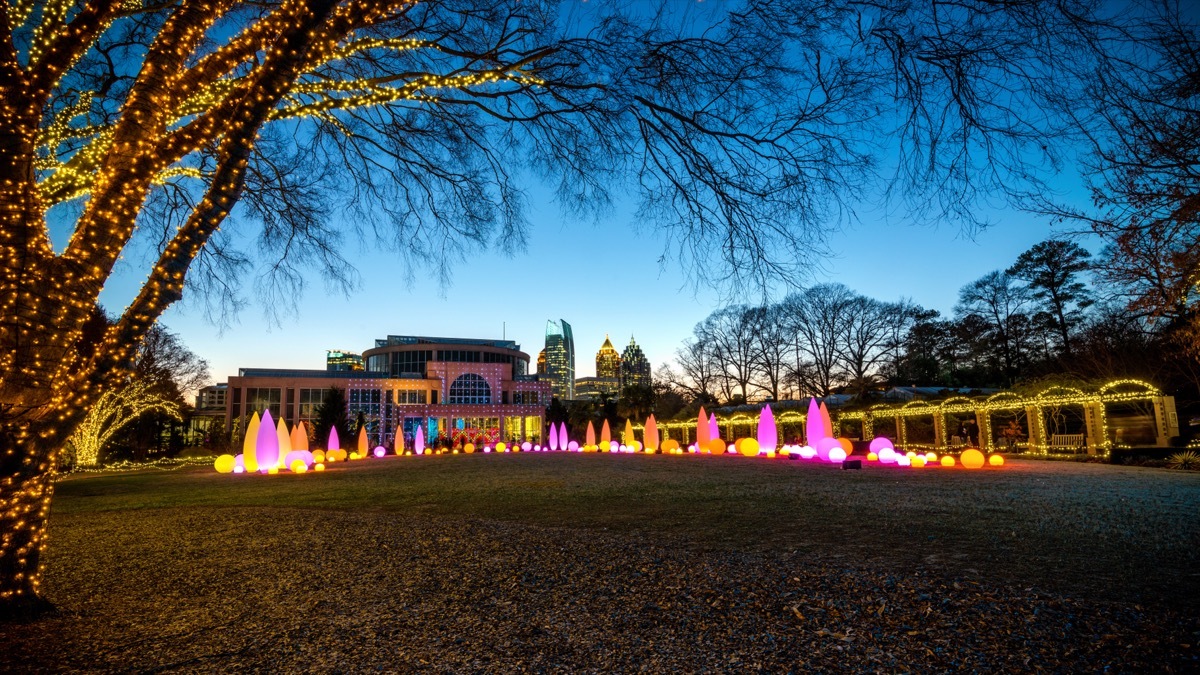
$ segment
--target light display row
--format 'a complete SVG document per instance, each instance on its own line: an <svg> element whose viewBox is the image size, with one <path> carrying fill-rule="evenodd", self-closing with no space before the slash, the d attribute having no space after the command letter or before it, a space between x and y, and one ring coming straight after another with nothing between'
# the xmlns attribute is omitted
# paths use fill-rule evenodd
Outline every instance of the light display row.
<svg viewBox="0 0 1200 675"><path fill-rule="evenodd" d="M557 452L727 455L812 460L840 464L855 452L852 441L834 436L832 421L824 405L811 399L807 419L807 444L778 444L779 436L774 414L769 405L763 406L758 416L755 436L738 438L729 443L722 439L715 415L709 415L701 406L695 426L696 443L685 445L674 439L660 439L657 422L652 414L643 426L642 440L638 442L632 421L627 421L622 441L612 440L609 423L604 420L599 441L590 422L582 445L571 439L565 423L551 424L547 446L532 442L484 444L481 448L469 442L462 446L462 453ZM358 432L355 451L348 453L341 447L336 428L331 429L325 450L309 451L305 424L301 422L289 432L285 421L274 422L268 409L260 418L256 412L250 421L241 455L221 455L213 464L219 473L251 473L276 474L284 470L299 474L325 470L326 463L384 457L390 453L382 445L369 449L365 428ZM878 436L871 443L865 458L868 463L916 468L961 466L970 469L1004 465L1000 454L988 458L977 448L966 449L957 461L950 454L939 457L934 453L898 452L890 439ZM402 435L396 435L391 455L459 454L460 449L427 451L422 428L418 426L412 449L406 449Z"/></svg>

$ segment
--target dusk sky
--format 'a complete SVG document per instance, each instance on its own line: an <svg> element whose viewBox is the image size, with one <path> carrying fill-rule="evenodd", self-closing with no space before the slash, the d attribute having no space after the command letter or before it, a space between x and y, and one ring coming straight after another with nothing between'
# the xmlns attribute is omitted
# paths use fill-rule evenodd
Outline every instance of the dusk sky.
<svg viewBox="0 0 1200 675"><path fill-rule="evenodd" d="M188 300L168 310L161 322L182 337L187 346L210 363L213 382L222 382L242 367L324 369L325 349L363 351L388 334L515 339L532 360L543 346L546 319L566 319L575 330L577 377L594 375L594 355L608 333L620 351L634 335L654 367L673 359L674 351L722 300L717 291L702 287L697 293L677 269L659 269L657 261L663 245L647 227L635 233L629 211L618 212L599 224L565 222L554 204L530 192L528 249L510 259L491 251L455 268L451 287L441 290L434 270L418 270L415 284L406 285L392 255L353 243L347 255L361 273L361 286L349 297L327 290L318 279L311 279L298 311L282 317L281 325L271 325L260 302L251 302L232 326L222 332L205 318L199 304ZM906 296L925 307L951 313L960 287L994 269L1009 266L1021 252L1052 234L1048 221L1020 212L994 213L995 226L971 239L950 225L909 225L860 212L861 222L833 234L830 245L838 254L813 276L812 283L836 281L866 295L887 301ZM142 276L134 264L123 264L101 298L110 312L120 311Z"/></svg>

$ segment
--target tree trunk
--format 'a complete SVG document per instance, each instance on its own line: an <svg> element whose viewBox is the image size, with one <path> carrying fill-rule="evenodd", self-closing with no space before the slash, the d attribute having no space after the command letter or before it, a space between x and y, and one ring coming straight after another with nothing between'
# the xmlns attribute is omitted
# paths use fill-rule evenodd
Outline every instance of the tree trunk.
<svg viewBox="0 0 1200 675"><path fill-rule="evenodd" d="M44 424L12 424L5 420L0 427L0 444L3 453L0 457L0 517L0 619L31 617L51 607L40 594L41 555L46 545L46 533L53 490L52 474L62 436ZM56 414L48 419L54 420L60 418Z"/></svg>

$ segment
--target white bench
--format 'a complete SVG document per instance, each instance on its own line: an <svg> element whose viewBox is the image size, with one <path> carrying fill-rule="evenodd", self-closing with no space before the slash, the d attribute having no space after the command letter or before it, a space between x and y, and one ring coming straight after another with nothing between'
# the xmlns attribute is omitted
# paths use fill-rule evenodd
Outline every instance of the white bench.
<svg viewBox="0 0 1200 675"><path fill-rule="evenodd" d="M1050 450L1066 450L1074 452L1082 450L1085 445L1085 434L1055 434L1051 436L1049 447Z"/></svg>

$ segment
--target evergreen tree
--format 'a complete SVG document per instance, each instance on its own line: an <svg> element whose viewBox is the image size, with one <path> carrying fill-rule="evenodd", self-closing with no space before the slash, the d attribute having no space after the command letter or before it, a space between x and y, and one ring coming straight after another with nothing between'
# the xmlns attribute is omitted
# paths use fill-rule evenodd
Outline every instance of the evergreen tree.
<svg viewBox="0 0 1200 675"><path fill-rule="evenodd" d="M344 391L335 387L330 387L321 403L315 409L316 417L313 422L314 435L317 447L326 447L331 428L336 428L341 443L344 447L353 440L347 425L347 403Z"/></svg>
<svg viewBox="0 0 1200 675"><path fill-rule="evenodd" d="M1089 261L1091 253L1071 241L1052 239L1037 244L1021 254L1013 266L1007 270L1008 274L1026 282L1033 297L1039 304L1060 342L1063 356L1069 359L1072 355L1071 334L1085 320L1083 311L1094 302L1086 286L1080 279L1080 275L1090 267Z"/></svg>

